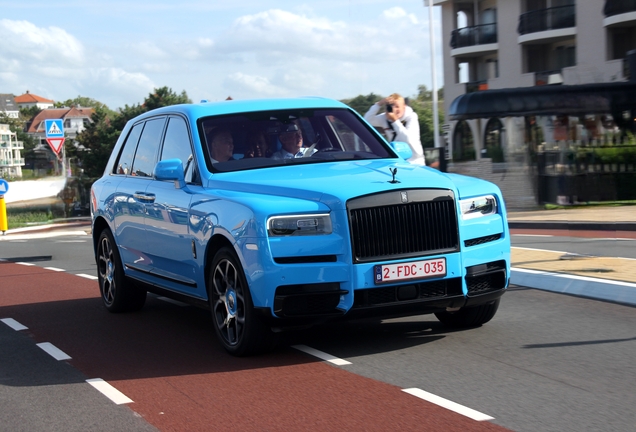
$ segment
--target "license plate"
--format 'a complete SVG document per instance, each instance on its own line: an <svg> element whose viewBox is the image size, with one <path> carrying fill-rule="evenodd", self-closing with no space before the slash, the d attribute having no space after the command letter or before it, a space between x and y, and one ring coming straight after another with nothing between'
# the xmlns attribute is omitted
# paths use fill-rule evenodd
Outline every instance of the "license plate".
<svg viewBox="0 0 636 432"><path fill-rule="evenodd" d="M435 258L437 259L392 264L378 265L374 266L375 280L375 284L380 284L390 282L429 278L430 277L441 277L446 275L446 262L445 258Z"/></svg>

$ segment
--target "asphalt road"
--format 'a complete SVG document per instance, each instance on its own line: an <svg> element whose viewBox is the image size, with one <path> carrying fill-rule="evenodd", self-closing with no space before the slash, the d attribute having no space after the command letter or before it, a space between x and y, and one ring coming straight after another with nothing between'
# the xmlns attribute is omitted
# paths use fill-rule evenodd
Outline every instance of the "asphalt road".
<svg viewBox="0 0 636 432"><path fill-rule="evenodd" d="M0 265L0 319L11 319L29 328L18 331L0 323L0 430L181 430L503 430L530 431L635 430L636 420L636 362L636 316L634 308L513 286L505 296L494 320L480 328L453 332L440 325L433 315L386 321L356 321L283 335L280 346L270 354L246 359L230 358L215 341L208 312L151 297L141 313L110 315L101 307L96 282L88 277L96 273L89 236L64 237L0 242L0 258L11 260ZM133 401L117 405L85 382L98 377ZM48 341L72 358L57 361L35 345ZM410 393L444 398L460 414L407 393L405 389L420 389ZM306 353L305 346L331 356L332 363ZM33 256L32 266L10 263L28 261Z"/></svg>

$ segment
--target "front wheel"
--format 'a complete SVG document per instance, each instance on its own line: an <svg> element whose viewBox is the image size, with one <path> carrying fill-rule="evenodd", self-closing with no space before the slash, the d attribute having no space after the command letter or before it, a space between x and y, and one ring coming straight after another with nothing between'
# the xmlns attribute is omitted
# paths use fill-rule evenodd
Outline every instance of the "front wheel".
<svg viewBox="0 0 636 432"><path fill-rule="evenodd" d="M114 313L119 312L136 311L142 308L145 303L146 297L146 291L139 288L126 281L119 253L113 237L108 229L104 229L101 233L98 241L97 258L98 280L102 302L107 310Z"/></svg>
<svg viewBox="0 0 636 432"><path fill-rule="evenodd" d="M477 327L486 323L492 319L498 310L500 299L481 305L467 308L463 308L455 312L441 312L435 313L435 315L441 323L456 328L462 328Z"/></svg>
<svg viewBox="0 0 636 432"><path fill-rule="evenodd" d="M210 270L208 286L210 303L215 332L223 347L231 354L237 356L245 356L263 351L270 347L273 339L273 334L270 329L264 326L255 313L248 285L241 265L236 255L232 249L225 247L217 252L213 259Z"/></svg>

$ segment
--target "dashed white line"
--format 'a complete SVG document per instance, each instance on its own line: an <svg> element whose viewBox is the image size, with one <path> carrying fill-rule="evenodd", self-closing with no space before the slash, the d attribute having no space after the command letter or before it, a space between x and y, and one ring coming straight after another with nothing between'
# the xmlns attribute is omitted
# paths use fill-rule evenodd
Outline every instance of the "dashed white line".
<svg viewBox="0 0 636 432"><path fill-rule="evenodd" d="M3 318L5 319L0 319L0 321L10 327L14 330L19 331L28 329L28 328L17 321L11 318Z"/></svg>
<svg viewBox="0 0 636 432"><path fill-rule="evenodd" d="M85 380L88 383L107 397L117 405L123 404L132 403L133 401L107 382L100 378L98 378Z"/></svg>
<svg viewBox="0 0 636 432"><path fill-rule="evenodd" d="M329 362L339 366L351 364L351 362L335 357L331 355L304 345L295 345L291 347L306 353L313 356Z"/></svg>
<svg viewBox="0 0 636 432"><path fill-rule="evenodd" d="M39 343L36 345L50 355L57 360L69 360L72 358L49 342Z"/></svg>
<svg viewBox="0 0 636 432"><path fill-rule="evenodd" d="M417 388L411 388L407 389L403 389L402 391L452 411L470 418L477 421L486 421L493 420L494 418L485 414L464 406Z"/></svg>
<svg viewBox="0 0 636 432"><path fill-rule="evenodd" d="M93 280L97 280L98 278L97 276L85 274L77 274L77 276L78 276L89 279Z"/></svg>
<svg viewBox="0 0 636 432"><path fill-rule="evenodd" d="M35 266L35 264L34 263L22 262L17 262L15 263L20 265L27 266Z"/></svg>
<svg viewBox="0 0 636 432"><path fill-rule="evenodd" d="M63 272L66 270L62 269L61 269L53 267L44 267L44 269L45 269L58 272Z"/></svg>

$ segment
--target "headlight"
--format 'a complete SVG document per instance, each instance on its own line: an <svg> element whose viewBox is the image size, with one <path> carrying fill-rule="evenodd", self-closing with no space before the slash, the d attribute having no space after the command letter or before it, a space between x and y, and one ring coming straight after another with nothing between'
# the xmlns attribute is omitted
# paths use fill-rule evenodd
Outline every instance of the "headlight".
<svg viewBox="0 0 636 432"><path fill-rule="evenodd" d="M491 195L484 196L468 199L460 200L460 206L462 217L465 220L480 217L497 213L497 202L495 197Z"/></svg>
<svg viewBox="0 0 636 432"><path fill-rule="evenodd" d="M329 214L316 214L314 215L275 216L269 219L267 224L268 234L271 236L294 236L311 235L332 234L332 226Z"/></svg>

